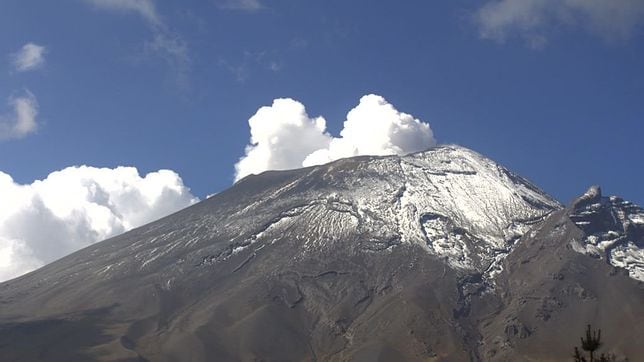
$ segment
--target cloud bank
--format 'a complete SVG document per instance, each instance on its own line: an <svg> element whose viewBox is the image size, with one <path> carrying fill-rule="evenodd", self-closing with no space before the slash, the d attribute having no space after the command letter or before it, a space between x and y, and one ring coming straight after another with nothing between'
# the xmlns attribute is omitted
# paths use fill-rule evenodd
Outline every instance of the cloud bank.
<svg viewBox="0 0 644 362"><path fill-rule="evenodd" d="M235 181L251 174L257 174L267 170L277 170L297 168L321 164L342 158L363 155L400 155L423 150L436 144L430 125L408 114L400 112L381 96L371 94L362 97L358 105L348 113L339 137L334 137L327 132L325 119L320 116L311 119L302 103L288 98L274 100L272 105L262 107L248 120L251 133L250 144L246 147L245 154L235 166Z"/></svg>
<svg viewBox="0 0 644 362"><path fill-rule="evenodd" d="M45 62L45 58L46 48L42 46L31 42L24 45L20 50L13 54L11 56L12 63L16 71L21 72L33 70L37 69L43 66Z"/></svg>
<svg viewBox="0 0 644 362"><path fill-rule="evenodd" d="M513 37L521 37L530 47L537 48L545 46L549 36L553 31L562 27L579 27L607 41L627 40L644 25L644 2L640 0L494 0L488 2L477 11L475 18L481 38L504 42Z"/></svg>
<svg viewBox="0 0 644 362"><path fill-rule="evenodd" d="M7 102L12 111L4 115L0 114L0 140L25 137L27 135L36 131L38 127L36 120L38 112L38 104L34 95L26 89L25 94L21 96L10 97Z"/></svg>
<svg viewBox="0 0 644 362"><path fill-rule="evenodd" d="M0 256L0 281L16 277L88 245L121 233L154 220L190 205L198 201L184 185L178 174L169 170L160 170L141 177L135 167L120 167L113 169L81 166L67 168L50 174L46 179L23 185L16 183L9 174L0 172Z"/></svg>

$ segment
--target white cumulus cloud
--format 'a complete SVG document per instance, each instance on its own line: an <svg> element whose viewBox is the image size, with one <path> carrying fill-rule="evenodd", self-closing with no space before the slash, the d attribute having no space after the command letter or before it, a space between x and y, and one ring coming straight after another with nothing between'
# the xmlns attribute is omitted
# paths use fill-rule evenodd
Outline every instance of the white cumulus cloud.
<svg viewBox="0 0 644 362"><path fill-rule="evenodd" d="M28 184L18 184L7 174L0 171L0 281L16 277L88 245L121 233L169 214L198 201L184 184L178 174L169 170L160 170L141 177L135 167L101 168L81 166L67 168L51 173L47 178Z"/></svg>
<svg viewBox="0 0 644 362"><path fill-rule="evenodd" d="M554 31L563 27L579 27L608 41L621 40L627 40L644 25L644 1L638 0L493 0L486 3L477 12L475 18L482 38L503 42L513 37L521 37L532 47L539 48L547 44L548 38Z"/></svg>
<svg viewBox="0 0 644 362"><path fill-rule="evenodd" d="M262 107L249 120L251 135L250 144L246 147L245 154L235 166L236 172L236 181L250 174L257 174L267 170L289 169L326 163L337 159L361 155L376 155L405 154L423 150L436 144L430 125L408 114L400 112L381 96L371 94L362 97L358 105L348 112L340 137L334 137L326 131L326 120L321 116L312 118L308 115L303 104L292 99L276 99L271 106Z"/></svg>
<svg viewBox="0 0 644 362"><path fill-rule="evenodd" d="M15 138L21 138L36 131L38 127L36 120L38 112L38 104L34 95L26 89L25 94L21 96L13 96L8 99L8 104L12 111L4 115L0 114L0 140Z"/></svg>
<svg viewBox="0 0 644 362"><path fill-rule="evenodd" d="M42 66L45 62L45 58L46 48L42 46L31 42L24 45L20 50L15 53L11 55L13 65L17 71L22 72L36 69Z"/></svg>
<svg viewBox="0 0 644 362"><path fill-rule="evenodd" d="M301 167L304 160L307 156L317 150L328 146L331 138L325 131L327 126L323 117L311 118L306 112L304 105L292 99L274 99L272 106L263 106L248 120L251 134L250 143L246 148L246 155L235 166L237 180L249 174L258 173L267 170L275 170Z"/></svg>

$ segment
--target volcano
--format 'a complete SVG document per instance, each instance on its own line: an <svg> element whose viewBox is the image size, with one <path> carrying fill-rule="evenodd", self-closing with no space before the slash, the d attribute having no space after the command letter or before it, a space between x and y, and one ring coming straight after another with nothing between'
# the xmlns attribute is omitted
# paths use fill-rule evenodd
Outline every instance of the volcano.
<svg viewBox="0 0 644 362"><path fill-rule="evenodd" d="M603 350L619 358L644 356L644 283L644 210L620 198L603 196L599 187L593 187L566 207L525 179L472 150L453 145L445 145L405 156L365 156L343 159L320 166L248 176L225 191L170 216L86 248L21 277L0 284L0 361L21 361L390 361L569 360L587 323L602 329Z"/></svg>

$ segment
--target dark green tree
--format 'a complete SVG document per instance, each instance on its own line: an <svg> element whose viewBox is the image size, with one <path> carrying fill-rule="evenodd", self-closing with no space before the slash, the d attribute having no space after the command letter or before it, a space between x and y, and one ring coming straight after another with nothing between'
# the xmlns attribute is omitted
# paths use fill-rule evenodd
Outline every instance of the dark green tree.
<svg viewBox="0 0 644 362"><path fill-rule="evenodd" d="M575 362L610 362L615 360L611 357L602 353L597 360L595 357L595 352L602 346L601 339L601 329L594 331L591 330L591 324L587 325L585 338L581 336L581 348L585 351L589 353L589 359L586 359L579 350L577 346L574 349L574 355L573 355Z"/></svg>

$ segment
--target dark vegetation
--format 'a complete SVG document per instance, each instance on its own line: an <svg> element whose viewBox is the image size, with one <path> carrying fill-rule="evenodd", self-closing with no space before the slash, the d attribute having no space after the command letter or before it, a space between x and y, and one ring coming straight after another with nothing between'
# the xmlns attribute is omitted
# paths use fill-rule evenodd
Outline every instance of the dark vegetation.
<svg viewBox="0 0 644 362"><path fill-rule="evenodd" d="M591 324L587 325L585 338L581 336L581 348L589 354L589 359L582 355L577 346L574 349L574 358L575 362L610 362L615 361L615 356L607 355L603 353L598 357L595 356L595 352L602 346L601 339L601 329L591 331Z"/></svg>

